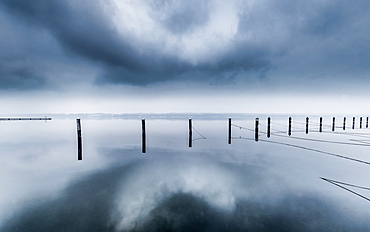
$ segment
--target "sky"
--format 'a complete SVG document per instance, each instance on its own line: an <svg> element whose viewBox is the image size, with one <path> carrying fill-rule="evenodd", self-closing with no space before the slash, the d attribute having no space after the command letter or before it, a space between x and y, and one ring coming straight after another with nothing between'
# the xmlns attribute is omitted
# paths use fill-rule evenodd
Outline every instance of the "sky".
<svg viewBox="0 0 370 232"><path fill-rule="evenodd" d="M225 1L215 0L201 1L151 0L121 1L117 0L43 1L0 0L0 93L1 115L33 113L166 113L205 112L224 113L228 112L245 113L259 112L264 113L341 113L358 114L370 112L366 107L369 94L367 88L370 84L370 22L370 2L365 0L351 1L311 1L235 0Z"/></svg>

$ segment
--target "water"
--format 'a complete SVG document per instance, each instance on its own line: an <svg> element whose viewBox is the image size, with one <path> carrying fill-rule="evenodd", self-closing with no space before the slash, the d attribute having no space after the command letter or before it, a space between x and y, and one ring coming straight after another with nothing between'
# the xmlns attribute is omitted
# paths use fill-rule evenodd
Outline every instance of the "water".
<svg viewBox="0 0 370 232"><path fill-rule="evenodd" d="M227 144L228 120L222 117L209 120L194 117L193 125L206 139L194 132L193 148L188 147L188 119L150 119L146 120L147 136L147 154L141 154L141 119L82 119L83 161L77 161L76 123L74 119L54 119L50 121L0 122L1 165L0 174L0 231L369 231L370 202L319 178L323 177L362 186L370 187L369 165L295 147L261 141L266 140L334 153L370 162L368 152L370 147L327 143L290 138L283 132L287 130L287 117L272 117L272 138L266 139L266 118L260 118L260 142L254 142L254 117L234 119L233 124L241 126L232 128L233 137L232 144ZM351 121L344 135L342 129L337 128L335 133L331 133L330 118L324 118L324 133L318 133L318 118L311 118L309 135L304 134L304 117L294 117L292 137L358 143L352 140L367 140L370 135L370 129L350 129ZM370 198L370 191L350 188Z"/></svg>

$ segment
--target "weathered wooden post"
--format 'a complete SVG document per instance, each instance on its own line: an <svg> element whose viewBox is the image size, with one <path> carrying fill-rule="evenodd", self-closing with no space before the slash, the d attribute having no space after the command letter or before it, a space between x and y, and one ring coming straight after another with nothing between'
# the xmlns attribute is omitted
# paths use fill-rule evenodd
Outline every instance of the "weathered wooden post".
<svg viewBox="0 0 370 232"><path fill-rule="evenodd" d="M259 122L259 118L256 118L255 121L255 141L258 142L258 130Z"/></svg>
<svg viewBox="0 0 370 232"><path fill-rule="evenodd" d="M320 118L320 125L319 130L320 134L322 131L322 120L323 120L321 116Z"/></svg>
<svg viewBox="0 0 370 232"><path fill-rule="evenodd" d="M142 119L142 153L146 153L146 134L145 123L145 119Z"/></svg>
<svg viewBox="0 0 370 232"><path fill-rule="evenodd" d="M308 134L309 122L309 117L306 117L306 134Z"/></svg>
<svg viewBox="0 0 370 232"><path fill-rule="evenodd" d="M353 117L353 120L352 129L356 128L355 127L355 117Z"/></svg>
<svg viewBox="0 0 370 232"><path fill-rule="evenodd" d="M189 118L189 147L192 147L192 120L193 119Z"/></svg>
<svg viewBox="0 0 370 232"><path fill-rule="evenodd" d="M346 126L346 117L344 117L343 120L343 130L345 130Z"/></svg>
<svg viewBox="0 0 370 232"><path fill-rule="evenodd" d="M367 117L366 120L366 128L368 128L369 117Z"/></svg>
<svg viewBox="0 0 370 232"><path fill-rule="evenodd" d="M269 139L271 134L270 131L271 133L271 129L270 122L271 124L271 119L272 118L268 117L268 121L266 122L268 122L267 127L267 136Z"/></svg>
<svg viewBox="0 0 370 232"><path fill-rule="evenodd" d="M361 130L362 128L362 117L360 117L360 126L359 126Z"/></svg>
<svg viewBox="0 0 370 232"><path fill-rule="evenodd" d="M231 122L231 118L229 118L228 131L228 144L231 144L231 129L232 123Z"/></svg>
<svg viewBox="0 0 370 232"><path fill-rule="evenodd" d="M332 130L334 133L335 129L335 117L333 117Z"/></svg>
<svg viewBox="0 0 370 232"><path fill-rule="evenodd" d="M76 119L77 126L77 130L78 144L78 160L82 160L82 139L81 126L80 119Z"/></svg>
<svg viewBox="0 0 370 232"><path fill-rule="evenodd" d="M291 127L292 122L292 118L290 117L289 116L288 127L288 135L291 136L291 129L292 125Z"/></svg>

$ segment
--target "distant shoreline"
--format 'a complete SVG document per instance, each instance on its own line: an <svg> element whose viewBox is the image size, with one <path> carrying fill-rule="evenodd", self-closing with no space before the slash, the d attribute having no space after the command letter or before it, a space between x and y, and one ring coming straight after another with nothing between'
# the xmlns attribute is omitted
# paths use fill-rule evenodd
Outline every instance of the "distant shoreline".
<svg viewBox="0 0 370 232"><path fill-rule="evenodd" d="M336 115L330 114L313 115L307 114L288 114L284 113L280 114L274 113L270 114L262 113L124 113L120 114L100 113L71 113L69 114L61 113L59 114L13 114L9 115L1 114L0 119L3 118L6 122L5 118L36 118L69 119L81 118L84 119L139 119L146 118L144 119L173 120L180 120L192 118L202 120L222 120L230 118L237 119L252 119L257 117L264 118L268 117L281 119L291 117L344 117L361 116L365 117L368 115L344 115L340 114Z"/></svg>

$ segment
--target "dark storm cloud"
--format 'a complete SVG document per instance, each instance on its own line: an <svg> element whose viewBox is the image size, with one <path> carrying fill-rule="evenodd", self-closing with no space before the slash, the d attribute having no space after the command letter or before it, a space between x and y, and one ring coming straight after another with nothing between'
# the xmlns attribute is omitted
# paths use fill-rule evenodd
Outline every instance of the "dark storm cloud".
<svg viewBox="0 0 370 232"><path fill-rule="evenodd" d="M31 50L36 49L33 43L36 39L43 43L43 36L39 36L35 33L31 33L27 28L16 23L18 22L11 23L9 15L5 13L0 15L0 34L1 32L0 41L0 89L4 90L7 89L38 89L45 86L46 82L45 76L43 74L37 67L37 63L36 59L32 59L29 54ZM48 46L38 46L41 55L43 49Z"/></svg>
<svg viewBox="0 0 370 232"><path fill-rule="evenodd" d="M97 1L80 2L72 3L65 1L58 1L48 2L35 0L35 1L5 1L1 1L4 12L14 15L6 18L8 27L14 29L5 31L7 35L2 39L5 45L1 49L3 54L10 54L1 58L0 62L3 67L13 71L5 71L1 72L0 83L3 84L2 88L8 88L19 89L41 87L35 83L41 84L45 82L47 78L55 78L55 72L51 71L47 76L42 77L36 73L43 73L46 66L56 66L55 62L70 63L70 54L79 56L95 62L95 65L100 63L113 70L118 67L136 71L145 69L141 63L134 59L133 50L127 45L118 41L113 30L109 25L101 12ZM64 50L64 55L57 52L59 48L51 41L42 41L37 40L37 36L29 36L39 33L43 33L45 30L55 38ZM32 66L32 75L23 76L19 74L25 74L25 69L31 69ZM55 54L45 54L44 47L48 47L50 52ZM21 19L25 25L19 25L19 19ZM78 79L80 74L72 73ZM18 26L21 32L16 31ZM43 65L39 64L43 61Z"/></svg>
<svg viewBox="0 0 370 232"><path fill-rule="evenodd" d="M184 80L205 82L216 83L221 81L233 79L233 76L238 74L251 72L262 74L271 68L271 62L265 58L267 56L261 51L255 51L256 56L236 52L227 57L224 57L222 61L197 65L196 66L184 63L174 60L163 59L159 61L147 60L147 66L139 70L135 70L120 66L111 66L103 71L101 75L97 79L98 84L112 83L117 84L124 83L136 85L147 85L152 83L179 80ZM152 62L151 66L149 68L150 62Z"/></svg>
<svg viewBox="0 0 370 232"><path fill-rule="evenodd" d="M19 67L13 70L9 70L7 67L3 68L2 68L0 64L0 89L15 89L13 88L22 89L37 89L42 87L45 86L46 82L45 78L39 74L35 73L36 72L28 68L19 68Z"/></svg>
<svg viewBox="0 0 370 232"><path fill-rule="evenodd" d="M57 1L48 2L35 0L30 2L2 0L2 4L11 12L25 21L30 25L35 25L47 29L69 53L78 55L100 63L102 68L97 83L124 83L141 85L181 78L193 80L192 75L185 75L188 71L201 73L201 79L206 82L208 78L208 71L223 71L223 66L227 71L230 64L239 68L247 69L254 64L253 55L248 55L247 59L243 60L243 56L232 54L225 60L221 59L216 62L199 65L192 65L179 59L173 55L165 56L156 49L149 47L144 47L145 53L140 55L126 38L120 38L108 18L103 14L97 1L81 2L77 4ZM203 7L198 7L194 4L186 3L184 9L181 4L177 9L165 18L159 19L169 31L175 34L185 33L207 21L208 8L205 3ZM157 9L166 6L156 4ZM256 57L261 64L261 57ZM238 57L236 61L233 57Z"/></svg>
<svg viewBox="0 0 370 232"><path fill-rule="evenodd" d="M73 53L111 65L124 65L132 67L136 67L135 63L130 61L131 49L123 44L119 43L114 36L113 30L108 24L102 13L99 9L99 3L96 1L81 1L77 3L73 3L68 1L59 1L47 2L40 0L26 1L13 1L3 0L2 2L6 7L29 23L35 25L47 28L69 52Z"/></svg>
<svg viewBox="0 0 370 232"><path fill-rule="evenodd" d="M369 71L366 65L370 60L368 39L370 34L367 28L370 17L367 13L370 5L367 1L346 2L328 1L293 1L271 1L245 2L231 1L222 6L220 2L208 1L204 2L190 1L181 2L164 0L160 1L138 2L145 6L146 11L136 8L137 18L130 18L130 11L116 13L114 3L95 1L42 1L0 0L2 10L13 14L7 20L16 27L20 27L19 18L28 26L30 31L45 30L51 34L66 53L60 61L67 61L70 54L83 58L98 68L96 83L146 85L159 82L182 80L216 82L220 80L240 78L248 80L248 76L274 76L275 70L294 76L320 71L328 74L345 68L346 72L363 73ZM2 52L9 53L13 47L1 47ZM31 52L35 56L44 56L37 50ZM0 77L5 84L8 79L3 73ZM35 82L41 82L39 75L35 75ZM17 81L8 85L18 88ZM134 26L139 20L144 27ZM120 13L127 18L116 18ZM43 73L36 68L33 73ZM310 70L312 66L316 67L315 71ZM9 63L2 62L3 67ZM58 58L50 57L51 61ZM235 31L229 29L235 26Z"/></svg>

